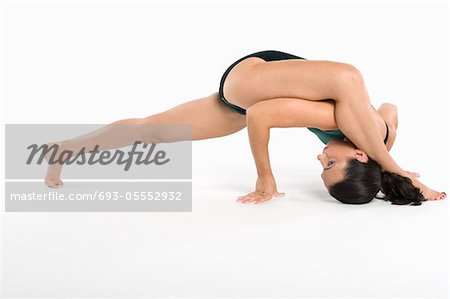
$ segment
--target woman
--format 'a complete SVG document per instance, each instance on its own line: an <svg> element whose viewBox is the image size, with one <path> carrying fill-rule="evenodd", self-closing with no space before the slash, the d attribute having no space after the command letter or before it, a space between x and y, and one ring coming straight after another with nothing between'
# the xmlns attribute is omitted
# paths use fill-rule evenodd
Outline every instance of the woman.
<svg viewBox="0 0 450 299"><path fill-rule="evenodd" d="M252 151L258 174L255 191L238 198L241 203L260 203L285 194L277 191L276 183L271 170L268 151L269 129L275 127L307 127L327 145L322 153L317 157L323 167L322 177L324 184L332 196L342 202L356 204L369 202L381 190L392 203L420 205L421 201L445 199L446 193L432 190L417 180L417 174L405 171L394 161L388 152L394 143L397 124L396 106L385 103L376 111L371 104L361 73L352 65L340 62L311 60L280 51L267 50L249 54L235 61L224 73L220 82L219 91L208 96L179 105L167 111L146 117L120 120L91 133L73 139L57 142L61 150L79 151L83 146L93 145L99 140L114 136L120 124L165 124L177 123L192 125L192 141L229 135L247 127ZM60 173L63 165L49 165L45 181L49 187L62 187ZM138 138L147 142L170 142L164 139L136 134ZM125 145L100 145L101 150Z"/></svg>

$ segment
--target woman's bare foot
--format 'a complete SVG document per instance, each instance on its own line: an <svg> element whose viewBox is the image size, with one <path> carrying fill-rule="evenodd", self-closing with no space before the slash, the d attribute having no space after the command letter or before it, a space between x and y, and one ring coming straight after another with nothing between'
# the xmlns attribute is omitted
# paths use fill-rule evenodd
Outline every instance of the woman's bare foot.
<svg viewBox="0 0 450 299"><path fill-rule="evenodd" d="M419 188L421 192L425 199L430 200L442 200L446 198L446 193L433 190L429 188L422 183L420 182L416 179L412 179L413 185L418 188Z"/></svg>
<svg viewBox="0 0 450 299"><path fill-rule="evenodd" d="M63 184L62 179L61 181L60 176L62 169L63 165L57 162L58 160L59 153L61 148L61 143L59 142L57 143L48 143L49 148L54 145L56 145L58 149L53 150L49 149L51 150L45 155L45 158L48 164L48 166L45 178L45 183L48 187L53 188L60 188ZM52 161L52 162L55 162L51 164L49 162L53 152L56 152Z"/></svg>
<svg viewBox="0 0 450 299"><path fill-rule="evenodd" d="M429 200L442 200L446 198L446 193L444 192L440 192L427 188L427 189L423 191L422 193L424 197L425 198ZM422 191L422 189L420 190Z"/></svg>

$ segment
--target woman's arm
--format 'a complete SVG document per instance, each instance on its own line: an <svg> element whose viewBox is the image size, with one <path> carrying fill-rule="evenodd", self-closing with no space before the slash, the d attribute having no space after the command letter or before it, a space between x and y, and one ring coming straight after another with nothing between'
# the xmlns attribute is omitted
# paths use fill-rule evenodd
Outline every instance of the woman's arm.
<svg viewBox="0 0 450 299"><path fill-rule="evenodd" d="M268 149L268 144L270 136L269 128L280 127L313 127L325 130L333 130L338 129L334 115L335 106L333 101L312 101L295 98L277 98L256 103L247 109L247 126L249 139L257 170L258 176L273 176L270 165ZM380 127L380 133L384 128L384 124L382 114L378 115L382 124Z"/></svg>
<svg viewBox="0 0 450 299"><path fill-rule="evenodd" d="M243 196L238 197L238 201L245 203L248 202L260 203L269 200L273 197L280 197L285 194L278 192L275 180L272 171L269 158L268 146L270 135L270 128L275 127L302 127L311 126L326 130L337 129L334 117L334 103L322 101L311 101L295 98L277 98L256 103L247 109L247 126L249 139L252 152L257 170L258 178L256 185L255 191Z"/></svg>
<svg viewBox="0 0 450 299"><path fill-rule="evenodd" d="M243 196L239 197L239 201L260 203L269 200L273 197L283 196L284 194L277 191L276 183L272 171L269 158L268 145L270 137L270 128L275 127L315 127L324 130L333 130L338 128L334 116L334 111L335 107L334 102L324 101L312 101L295 98L277 98L256 103L247 109L247 126L249 139L257 170L258 178L255 191ZM395 115L393 108L396 106L382 105L381 111L375 111L382 124L379 128L384 128L384 123L383 119L387 121L390 129L396 128L397 124L396 118L384 118L389 111L391 117ZM419 175L405 170L405 175L413 179ZM390 144L392 146L396 130L390 130L390 134L394 134L393 138ZM394 119L394 127L390 126Z"/></svg>

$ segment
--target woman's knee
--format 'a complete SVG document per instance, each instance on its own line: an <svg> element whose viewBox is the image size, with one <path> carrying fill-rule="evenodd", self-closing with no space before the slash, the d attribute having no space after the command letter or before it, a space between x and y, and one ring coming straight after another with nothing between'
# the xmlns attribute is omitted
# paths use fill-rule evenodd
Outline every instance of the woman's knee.
<svg viewBox="0 0 450 299"><path fill-rule="evenodd" d="M348 93L353 91L357 89L365 88L363 76L361 72L354 66L346 63L341 63L335 77L336 79L336 91L337 97L345 98Z"/></svg>
<svg viewBox="0 0 450 299"><path fill-rule="evenodd" d="M135 140L145 143L160 143L163 139L159 132L158 127L158 123L154 120L156 120L155 116L151 117L145 117L137 119L133 125L134 129L132 134Z"/></svg>
<svg viewBox="0 0 450 299"><path fill-rule="evenodd" d="M338 72L337 77L338 80L341 85L348 87L357 87L361 86L364 82L362 73L354 66L350 64L344 63L342 63Z"/></svg>

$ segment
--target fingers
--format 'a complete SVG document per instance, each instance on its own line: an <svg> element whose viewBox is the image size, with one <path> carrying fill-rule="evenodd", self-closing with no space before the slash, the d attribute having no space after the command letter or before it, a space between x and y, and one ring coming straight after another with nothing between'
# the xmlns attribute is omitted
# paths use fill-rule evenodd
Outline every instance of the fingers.
<svg viewBox="0 0 450 299"><path fill-rule="evenodd" d="M240 196L236 199L238 199L238 201L247 197L254 193L253 191L252 193L248 193L247 195Z"/></svg>
<svg viewBox="0 0 450 299"><path fill-rule="evenodd" d="M238 197L237 201L243 203L247 202L254 199L255 198L259 196L260 196L260 194L256 192L253 192L249 193L247 195L241 196Z"/></svg>
<svg viewBox="0 0 450 299"><path fill-rule="evenodd" d="M259 204L267 201L272 199L272 196L270 195L263 195L265 196L261 196L257 198L253 201L255 204Z"/></svg>
<svg viewBox="0 0 450 299"><path fill-rule="evenodd" d="M407 173L416 178L419 178L420 176L421 175L417 172L406 171Z"/></svg>
<svg viewBox="0 0 450 299"><path fill-rule="evenodd" d="M263 194L255 192L254 192L244 196L240 197L237 201L241 203L256 203L269 200L273 197L268 194Z"/></svg>
<svg viewBox="0 0 450 299"><path fill-rule="evenodd" d="M262 192L253 192L243 196L239 196L236 201L242 203L252 203L259 204L267 201L272 199L274 197L282 197L286 194L284 193L276 192L273 194L269 194Z"/></svg>
<svg viewBox="0 0 450 299"><path fill-rule="evenodd" d="M277 192L272 196L277 197L282 197L286 194L283 192L279 193L281 192Z"/></svg>

